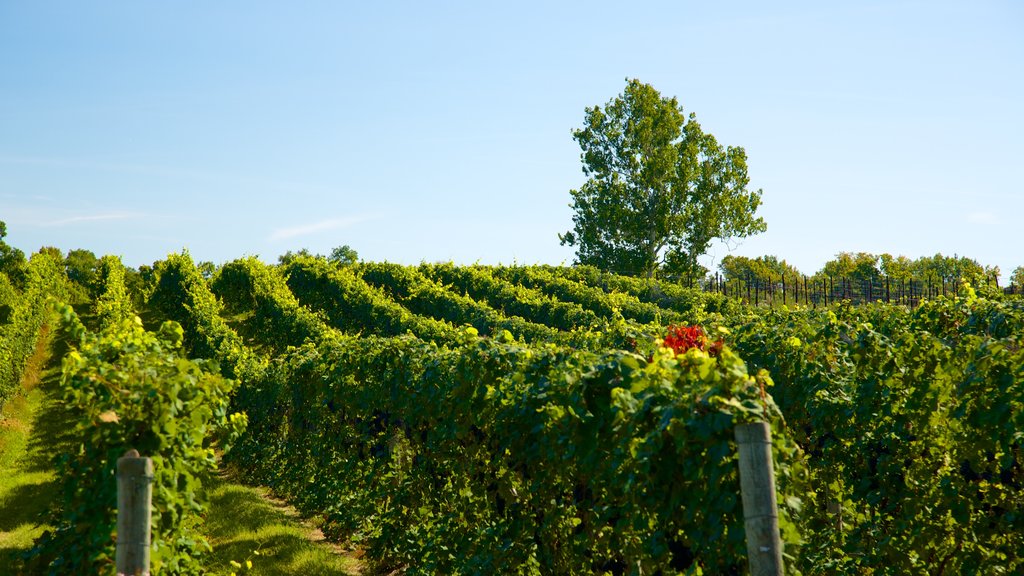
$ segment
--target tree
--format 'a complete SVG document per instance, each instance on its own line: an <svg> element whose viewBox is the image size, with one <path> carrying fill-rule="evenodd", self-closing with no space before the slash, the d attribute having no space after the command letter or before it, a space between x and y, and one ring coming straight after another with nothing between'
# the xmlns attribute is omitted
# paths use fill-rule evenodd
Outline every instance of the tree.
<svg viewBox="0 0 1024 576"><path fill-rule="evenodd" d="M863 252L857 253L841 252L832 260L827 262L817 276L823 276L861 281L879 282L881 278L881 272L878 267L880 257L874 254Z"/></svg>
<svg viewBox="0 0 1024 576"><path fill-rule="evenodd" d="M571 190L574 230L558 236L562 245L577 246L577 263L650 278L668 261L676 274L698 269L697 258L706 252L712 239L741 238L767 229L764 220L753 216L761 201L761 191L748 192L747 160L743 147L722 147L712 135L703 132L693 113L687 118L676 98L664 98L652 86L630 79L623 93L605 105L585 109L585 127L573 131L573 138L580 144L584 174L590 178L577 190Z"/></svg>
<svg viewBox="0 0 1024 576"><path fill-rule="evenodd" d="M7 235L6 222L0 221L0 272L6 275L13 285L20 289L24 289L27 277L27 261L24 252L19 249L7 244L4 239Z"/></svg>
<svg viewBox="0 0 1024 576"><path fill-rule="evenodd" d="M881 273L893 281L900 282L904 282L912 279L914 262L902 255L895 257L888 253L884 253L880 256L881 266Z"/></svg>
<svg viewBox="0 0 1024 576"><path fill-rule="evenodd" d="M299 257L306 256L314 256L308 249L304 248L296 252L289 250L284 254L278 257L278 261L280 265L287 265L295 259Z"/></svg>
<svg viewBox="0 0 1024 576"><path fill-rule="evenodd" d="M53 259L55 262L62 263L64 260L64 255L62 251L58 248L53 246L44 246L40 247L37 253L46 255Z"/></svg>
<svg viewBox="0 0 1024 576"><path fill-rule="evenodd" d="M348 245L344 245L339 247L335 247L328 258L328 260L338 265L343 266L354 264L358 261L358 253Z"/></svg>
<svg viewBox="0 0 1024 576"><path fill-rule="evenodd" d="M64 259L65 268L68 278L87 290L93 291L98 277L96 277L99 264L99 259L92 251L84 249L74 249L68 251L67 255Z"/></svg>
<svg viewBox="0 0 1024 576"><path fill-rule="evenodd" d="M780 281L783 277L790 278L803 276L798 270L784 260L779 260L776 256L766 255L755 258L750 258L742 256L726 255L718 266L728 282L737 279L745 281L753 281L764 284Z"/></svg>
<svg viewBox="0 0 1024 576"><path fill-rule="evenodd" d="M985 267L973 259L955 255L951 257L938 253L931 257L920 257L912 263L912 270L915 277L921 279L932 278L939 281L952 282L962 278L984 278L989 276L998 269Z"/></svg>
<svg viewBox="0 0 1024 576"><path fill-rule="evenodd" d="M209 280L213 277L216 272L217 268L211 261L201 261L196 264L196 267L200 274L205 280Z"/></svg>
<svg viewBox="0 0 1024 576"><path fill-rule="evenodd" d="M1010 284L1017 290L1024 290L1024 266L1019 266L1014 269L1010 278Z"/></svg>

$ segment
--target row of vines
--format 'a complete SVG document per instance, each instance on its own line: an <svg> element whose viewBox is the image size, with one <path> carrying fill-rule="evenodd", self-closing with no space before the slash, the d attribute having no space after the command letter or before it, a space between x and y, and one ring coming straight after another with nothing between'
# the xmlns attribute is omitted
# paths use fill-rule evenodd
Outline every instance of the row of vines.
<svg viewBox="0 0 1024 576"><path fill-rule="evenodd" d="M773 393L799 445L806 451L814 477L814 505L823 512L806 528L803 554L824 573L956 574L1016 574L1024 567L1024 301L979 297L968 288L965 298L936 298L913 310L881 304L854 307L845 305L821 312L783 310L763 311L733 318L733 345L753 368L769 368L776 383Z"/></svg>
<svg viewBox="0 0 1024 576"><path fill-rule="evenodd" d="M755 308L715 294L610 274L590 267L339 264L304 255L272 267L254 258L235 260L205 279L186 253L159 262L144 295L148 332L138 325L117 259L102 259L89 330L66 308L64 323L78 343L65 368L67 403L81 406L82 460L69 459L69 478L134 442L184 462L199 457L186 481L177 467L165 468L175 484L199 488L216 442L235 444L225 458L321 522L326 534L359 544L386 570L400 568L409 574L739 574L747 570L733 427L764 418L773 424L781 519L790 572L812 574L1014 574L1024 569L1024 357L1024 302L983 288L929 301L914 309L887 305ZM141 378L140 392L164 399L201 398L210 417L169 440L154 428L128 440L95 422L146 417L172 423L185 412L135 406L116 390L121 378ZM30 341L28 314L14 311L0 328L5 342ZM187 489L157 505L179 519L202 509ZM195 567L168 551L166 573L186 573ZM150 363L175 367L149 384L141 370ZM202 550L186 523L172 540L197 543L181 557ZM0 285L0 298L19 304L40 301L7 296L13 289ZM83 483L68 498L99 498ZM56 291L39 272L36 291Z"/></svg>
<svg viewBox="0 0 1024 576"><path fill-rule="evenodd" d="M223 315L234 319L241 335L225 336L270 359L243 379L235 397L235 408L247 412L251 426L228 457L254 477L323 521L326 533L360 543L384 566L404 566L409 573L579 574L681 572L732 573L746 564L733 433L734 424L767 417L779 424L777 457L786 509L786 537L795 549L799 533L789 511L799 507L800 456L779 420L779 411L734 353L727 349L691 350L677 356L672 349L648 346L650 357L627 351L592 352L551 342L531 343L498 326L487 338L469 323L454 329L442 343L406 335L360 335L350 330L359 315L316 313L300 306L281 271L250 258L229 263L209 282L218 301L198 276L185 256L169 258L164 274L181 282L176 289L162 279L153 298L173 301L172 293L224 305ZM299 259L289 266L340 288L357 272ZM198 317L189 303L177 309L183 325L195 326L196 348L214 332L218 316ZM375 275L383 290L400 290L396 271L360 270ZM408 273L405 278L407 293L421 277ZM402 312L409 324L426 315ZM224 367L240 365L225 357Z"/></svg>
<svg viewBox="0 0 1024 576"><path fill-rule="evenodd" d="M278 268L250 259L227 264L210 284L232 314L253 319L235 323L266 364L235 398L256 424L236 457L259 478L324 520L327 532L359 541L386 564L429 573L534 573L733 573L743 567L731 425L768 408L780 440L781 491L791 569L812 573L963 574L1013 573L1022 566L1021 453L1024 307L995 293L931 301L914 310L880 304L822 310L749 308L713 295L576 268L335 265L316 258L300 258ZM703 323L707 332L725 334L723 354L666 355L653 335L670 322ZM750 382L747 369L770 372L765 396ZM722 372L742 375L736 384L710 390L706 379L728 381Z"/></svg>
<svg viewBox="0 0 1024 576"><path fill-rule="evenodd" d="M83 319L71 306L50 300L40 314L45 318L54 318L49 312L55 308L62 341L69 346L57 392L67 422L61 438L68 450L55 456L58 484L57 498L49 504L48 529L38 538L24 560L26 574L114 574L115 566L117 495L115 476L117 459L132 448L151 458L154 470L152 510L151 569L158 574L196 574L205 572L204 554L211 549L202 532L203 484L217 468L214 445L226 449L246 428L246 416L229 411L230 396L236 383L221 376L219 366L212 360L191 360L181 351L185 332L176 321L164 321L157 331L146 331L136 314L125 281L125 268L117 257L107 256L99 260L93 300ZM56 267L54 277L63 278L63 271Z"/></svg>
<svg viewBox="0 0 1024 576"><path fill-rule="evenodd" d="M67 296L67 282L61 262L49 254L40 252L33 255L29 261L23 288L16 287L5 274L0 274L0 415L5 404L19 389L22 374L32 353L35 349L40 329L48 316L49 297L62 298Z"/></svg>

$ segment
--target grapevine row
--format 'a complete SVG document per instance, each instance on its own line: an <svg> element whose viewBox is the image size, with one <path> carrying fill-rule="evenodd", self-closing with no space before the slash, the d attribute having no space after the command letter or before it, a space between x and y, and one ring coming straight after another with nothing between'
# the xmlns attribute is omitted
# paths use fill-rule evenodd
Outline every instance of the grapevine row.
<svg viewBox="0 0 1024 576"><path fill-rule="evenodd" d="M270 346L272 354L280 354L289 345L298 345L306 341L320 342L326 339L339 337L336 331L327 325L324 320L299 303L288 287L278 268L267 266L254 257L232 261L222 266L212 281L211 287L215 295L219 296L225 304L227 313L251 312L250 330L262 344Z"/></svg>
<svg viewBox="0 0 1024 576"><path fill-rule="evenodd" d="M253 477L288 495L301 509L325 517L329 534L360 535L374 556L417 573L615 571L617 566L639 565L650 571L676 566L699 566L714 570L734 570L745 561L732 437L733 423L777 412L761 398L739 359L727 351L715 359L697 351L677 359L662 352L650 361L625 351L600 354L565 348L524 346L501 337L480 340L472 331L460 331L458 340L443 349L410 336L321 339L281 355L264 371L252 371L235 394L235 409L245 409L252 423L231 457ZM193 304L206 286L179 256L172 268ZM246 265L235 262L213 281L226 294ZM798 461L783 431L779 456L783 479ZM197 329L210 323L193 315L191 303L180 316ZM272 291L250 290L252 307L270 291L286 301L278 283ZM784 480L785 492L795 498L797 488ZM696 471L680 482L678 468Z"/></svg>
<svg viewBox="0 0 1024 576"><path fill-rule="evenodd" d="M616 292L607 293L600 288L591 286L555 274L550 267L532 267L514 266L512 267L497 267L492 270L496 277L533 289L539 290L561 301L575 303L603 318L609 319L624 318L643 324L653 324L662 325L676 323L685 323L689 319L681 314L672 310L660 308L653 304L642 302L636 297L626 293Z"/></svg>
<svg viewBox="0 0 1024 576"><path fill-rule="evenodd" d="M560 339L558 331L548 326L531 322L517 316L507 317L488 305L447 289L425 276L415 268L389 263L372 263L359 266L359 274L369 283L380 288L412 311L422 315L442 319L456 325L470 324L484 335L494 335L506 329L515 336L524 338L528 342L554 342Z"/></svg>
<svg viewBox="0 0 1024 576"><path fill-rule="evenodd" d="M956 300L939 297L914 310L885 305L843 306L827 311L758 310L734 319L735 346L753 367L770 368L776 383L773 393L801 445L808 454L813 478L813 529L807 532L806 561L838 573L855 573L883 566L899 574L976 574L1019 573L1024 565L1024 459L1024 341L1024 307L1021 302L972 297Z"/></svg>
<svg viewBox="0 0 1024 576"><path fill-rule="evenodd" d="M393 336L410 333L424 340L442 344L455 341L459 333L450 323L415 314L391 298L381 290L368 284L348 267L338 267L320 258L299 256L283 267L288 286L299 302L325 315L331 325L347 333L386 336Z"/></svg>
<svg viewBox="0 0 1024 576"><path fill-rule="evenodd" d="M32 353L35 349L40 329L50 314L49 296L60 299L67 296L67 282L62 263L47 252L40 252L32 255L28 263L24 290L20 290L11 283L5 274L0 274L0 410L19 388L22 375Z"/></svg>
<svg viewBox="0 0 1024 576"><path fill-rule="evenodd" d="M511 283L493 275L489 268L477 266L459 266L448 264L422 264L419 269L428 277L477 301L489 304L507 316L519 316L529 321L564 331L583 329L600 329L603 322L595 313L575 303L560 301L540 291Z"/></svg>
<svg viewBox="0 0 1024 576"><path fill-rule="evenodd" d="M643 302L652 304L664 310L670 310L682 314L681 322L690 324L703 321L708 311L729 315L738 309L738 303L718 293L712 293L690 288L668 281L649 280L606 272L592 266L552 267L543 266L538 267L555 275L612 293L618 292L628 294Z"/></svg>

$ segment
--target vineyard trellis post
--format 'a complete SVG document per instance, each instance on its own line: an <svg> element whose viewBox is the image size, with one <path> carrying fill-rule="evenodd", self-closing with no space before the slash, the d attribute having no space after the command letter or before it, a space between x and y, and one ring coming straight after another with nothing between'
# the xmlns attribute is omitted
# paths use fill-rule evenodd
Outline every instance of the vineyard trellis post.
<svg viewBox="0 0 1024 576"><path fill-rule="evenodd" d="M152 486L154 475L153 464L151 458L141 457L136 449L130 449L117 462L117 521L116 564L117 575L150 575L150 547Z"/></svg>
<svg viewBox="0 0 1024 576"><path fill-rule="evenodd" d="M783 576L783 552L778 517L778 508L775 484L770 427L767 421L736 425L734 432L738 448L741 492L749 567L751 576Z"/></svg>

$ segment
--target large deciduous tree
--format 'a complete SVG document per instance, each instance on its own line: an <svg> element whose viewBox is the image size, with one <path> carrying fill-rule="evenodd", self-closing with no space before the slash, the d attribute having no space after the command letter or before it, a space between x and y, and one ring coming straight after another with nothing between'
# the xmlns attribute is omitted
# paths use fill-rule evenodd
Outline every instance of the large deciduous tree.
<svg viewBox="0 0 1024 576"><path fill-rule="evenodd" d="M684 274L699 269L698 258L706 252L712 240L738 238L765 231L766 223L754 214L761 202L761 191L748 191L747 159L743 148L720 145L712 135L703 132L693 113L687 118L676 98L664 98L652 86L630 79L623 93L602 107L596 106L585 109L585 126L572 132L582 151L583 173L590 178L577 190L571 190L574 230L558 236L562 245L577 246L577 262L627 274L653 277L660 267L668 267L673 274Z"/></svg>

